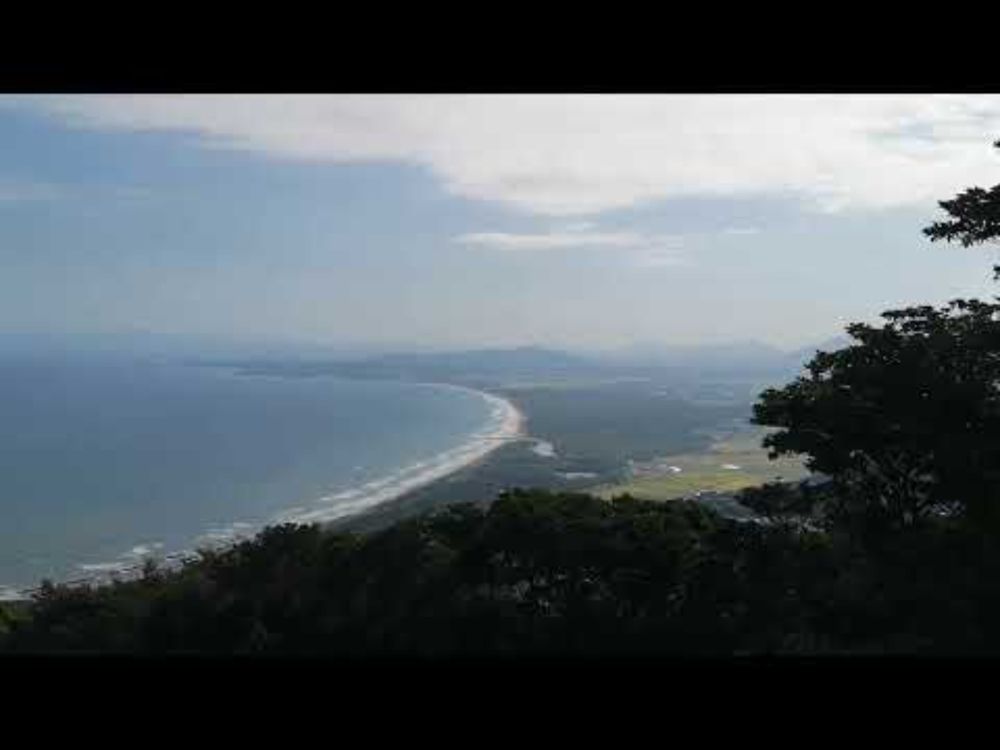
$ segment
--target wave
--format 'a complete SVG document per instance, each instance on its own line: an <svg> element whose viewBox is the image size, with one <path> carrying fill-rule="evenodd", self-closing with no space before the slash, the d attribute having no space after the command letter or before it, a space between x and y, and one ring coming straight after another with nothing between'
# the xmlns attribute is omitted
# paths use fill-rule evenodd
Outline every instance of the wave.
<svg viewBox="0 0 1000 750"><path fill-rule="evenodd" d="M531 450L538 455L547 458L552 458L556 457L556 452L552 443L544 440L536 440L534 445L532 446Z"/></svg>

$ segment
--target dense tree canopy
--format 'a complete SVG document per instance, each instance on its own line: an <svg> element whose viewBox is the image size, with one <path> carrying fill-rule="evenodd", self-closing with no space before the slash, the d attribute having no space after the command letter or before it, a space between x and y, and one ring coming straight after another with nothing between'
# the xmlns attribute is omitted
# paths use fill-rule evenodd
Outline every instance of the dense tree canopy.
<svg viewBox="0 0 1000 750"><path fill-rule="evenodd" d="M141 580L94 587L45 586L31 604L30 616L10 619L10 632L0 638L0 651L11 653L81 652L154 654L205 653L361 656L657 655L876 652L1000 652L1000 553L967 545L967 537L944 528L912 530L879 558L864 554L840 536L787 523L744 523L727 520L691 502L656 503L623 497L611 502L584 495L520 491L508 493L489 506L458 505L367 535L333 534L314 527L286 526L267 529L256 538L171 571L149 567Z"/></svg>
<svg viewBox="0 0 1000 750"><path fill-rule="evenodd" d="M756 423L782 428L764 439L773 454L806 453L809 467L837 479L846 505L839 510L861 512L872 525L897 529L936 514L956 512L985 523L997 512L1000 491L1000 305L971 300L957 300L939 309L925 306L886 312L884 326L856 324L847 328L855 343L835 352L819 352L807 366L807 373L783 388L764 391L753 412Z"/></svg>
<svg viewBox="0 0 1000 750"><path fill-rule="evenodd" d="M804 589L799 565L781 566L782 557L796 555L795 540L776 541L787 532L726 522L693 503L660 504L623 498L611 503L585 495L514 491L489 506L459 505L364 536L325 533L314 527L277 526L224 552L209 553L178 571L148 570L141 580L94 588L46 586L35 599L31 620L14 623L5 647L12 651L307 653L348 655L593 654L731 652L740 648L776 650L802 625L775 612L793 609L788 591Z"/></svg>

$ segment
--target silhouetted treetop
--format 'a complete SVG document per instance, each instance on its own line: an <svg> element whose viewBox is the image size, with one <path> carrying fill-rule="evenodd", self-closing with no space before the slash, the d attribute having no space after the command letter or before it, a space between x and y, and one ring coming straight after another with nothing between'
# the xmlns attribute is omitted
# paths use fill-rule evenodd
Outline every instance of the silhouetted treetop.
<svg viewBox="0 0 1000 750"><path fill-rule="evenodd" d="M1000 238L1000 184L988 189L977 187L969 188L952 199L939 202L940 207L945 210L951 219L934 223L922 231L933 241L943 240L948 242L957 241L964 247L980 244ZM995 278L1000 278L1000 266L994 266ZM1000 139L993 144L995 148L1000 148Z"/></svg>

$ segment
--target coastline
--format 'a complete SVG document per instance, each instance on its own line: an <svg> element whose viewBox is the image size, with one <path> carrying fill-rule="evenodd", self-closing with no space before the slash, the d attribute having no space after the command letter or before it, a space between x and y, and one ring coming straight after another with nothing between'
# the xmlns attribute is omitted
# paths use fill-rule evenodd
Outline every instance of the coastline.
<svg viewBox="0 0 1000 750"><path fill-rule="evenodd" d="M373 481L354 489L321 498L319 502L337 502L333 506L300 513L291 513L278 518L275 522L307 524L316 523L325 525L356 518L477 464L502 446L524 437L525 416L509 399L479 389L447 383L418 383L421 385L458 390L476 394L492 406L490 423L460 446L404 468L389 477Z"/></svg>
<svg viewBox="0 0 1000 750"><path fill-rule="evenodd" d="M525 419L523 414L509 399L474 388L448 383L425 383L418 385L464 391L478 395L491 407L487 423L460 445L355 488L314 499L308 504L328 507L294 507L280 513L256 529L250 524L235 522L223 528L210 529L195 539L202 545L223 549L245 540L264 527L284 523L330 525L359 519L410 494L475 465L503 446L524 436ZM142 571L144 560L133 549L115 561L77 567L81 574L60 582L69 585L102 583L113 579L126 580ZM28 599L37 586L21 587L0 585L0 601L16 601ZM192 550L182 550L154 558L168 566L181 564L197 557Z"/></svg>
<svg viewBox="0 0 1000 750"><path fill-rule="evenodd" d="M305 504L329 503L333 505L308 510L301 505L289 508L273 517L259 528L282 523L327 525L359 517L479 463L502 446L524 437L525 415L510 399L477 388L441 381L409 381L416 386L462 391L479 397L492 406L491 419L485 428L476 432L465 442L454 448L397 470L391 474L368 482L358 487L307 500ZM208 531L197 538L200 542L224 546L245 539L252 524L234 523ZM222 367L237 376L256 375L245 369ZM189 550L173 554L178 558L190 554Z"/></svg>

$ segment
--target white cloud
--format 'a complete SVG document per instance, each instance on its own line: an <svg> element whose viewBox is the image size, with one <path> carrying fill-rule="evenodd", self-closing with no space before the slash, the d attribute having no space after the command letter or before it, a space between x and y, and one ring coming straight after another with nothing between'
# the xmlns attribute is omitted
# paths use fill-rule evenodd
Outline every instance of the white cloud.
<svg viewBox="0 0 1000 750"><path fill-rule="evenodd" d="M677 196L736 196L774 194L801 196L821 210L871 209L933 202L969 185L1000 182L1000 162L989 149L1000 132L1000 96L840 95L530 95L172 96L108 96L8 97L8 105L36 107L77 126L133 131L170 130L194 133L208 146L254 150L279 158L337 162L388 161L426 166L453 195L500 202L531 213L555 216L580 216Z"/></svg>
<svg viewBox="0 0 1000 750"><path fill-rule="evenodd" d="M500 250L525 251L556 249L575 247L602 247L633 248L646 246L655 239L635 232L605 233L589 233L581 231L564 231L530 234L522 234L499 232L486 232L465 234L457 237L456 241L465 244L478 245Z"/></svg>
<svg viewBox="0 0 1000 750"><path fill-rule="evenodd" d="M598 232L584 231L595 228L593 223L585 223L573 228L564 226L558 231L535 233L480 232L461 235L455 238L456 242L484 247L492 250L522 252L544 251L571 248L605 248L615 250L628 264L642 268L669 267L688 264L687 258L682 252L685 242L684 235L656 235L632 231L624 232Z"/></svg>

